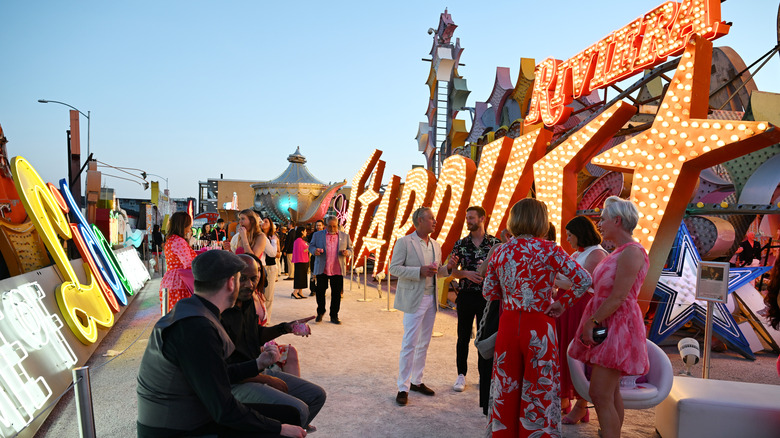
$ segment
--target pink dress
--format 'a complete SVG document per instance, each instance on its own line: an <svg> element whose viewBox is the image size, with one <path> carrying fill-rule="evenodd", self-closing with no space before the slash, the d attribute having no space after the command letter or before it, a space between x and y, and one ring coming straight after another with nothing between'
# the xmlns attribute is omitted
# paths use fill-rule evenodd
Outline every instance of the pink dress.
<svg viewBox="0 0 780 438"><path fill-rule="evenodd" d="M167 311L170 311L178 300L189 297L193 294L185 281L187 275L192 279L191 268L192 260L196 257L196 253L189 245L186 240L173 234L165 243L164 247L164 251L166 263L166 271L160 284L160 298L162 306L162 289L167 287L169 299Z"/></svg>
<svg viewBox="0 0 780 438"><path fill-rule="evenodd" d="M570 351L572 357L584 362L622 371L622 375L643 375L649 371L649 363L646 345L646 331L642 312L637 302L637 298L648 269L648 256L640 244L635 242L629 242L619 247L596 267L593 274L594 295L583 313L583 318L577 330L575 340ZM608 328L607 338L599 345L588 347L579 341L584 323L608 297L612 292L617 272L617 262L619 254L631 245L641 248L644 256L644 262L625 300L616 311L601 323Z"/></svg>

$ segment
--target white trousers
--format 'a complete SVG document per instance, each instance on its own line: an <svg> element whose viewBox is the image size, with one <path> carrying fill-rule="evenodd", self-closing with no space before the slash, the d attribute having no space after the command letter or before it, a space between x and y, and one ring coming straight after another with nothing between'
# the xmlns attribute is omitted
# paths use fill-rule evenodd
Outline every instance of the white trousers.
<svg viewBox="0 0 780 438"><path fill-rule="evenodd" d="M428 348L431 340L436 313L436 306L434 295L424 295L419 307L415 313L404 313L403 321L404 333L399 361L399 374L397 384L398 390L408 392L410 388L410 382L419 385L422 381Z"/></svg>
<svg viewBox="0 0 780 438"><path fill-rule="evenodd" d="M268 266L265 267L267 276L268 284L267 288L265 286L264 294L266 302L266 317L270 324L270 319L274 296L275 285L278 274L279 265L277 261L277 264Z"/></svg>

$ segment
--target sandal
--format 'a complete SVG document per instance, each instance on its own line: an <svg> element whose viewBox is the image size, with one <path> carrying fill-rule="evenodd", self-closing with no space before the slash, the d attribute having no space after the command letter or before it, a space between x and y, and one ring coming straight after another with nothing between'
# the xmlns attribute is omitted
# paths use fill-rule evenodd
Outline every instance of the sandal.
<svg viewBox="0 0 780 438"><path fill-rule="evenodd" d="M571 414L564 416L561 420L562 424L573 425L581 422L582 423L588 423L589 421L589 414L590 410L587 408L585 408L585 414L581 417L579 419L575 420L571 418L570 417Z"/></svg>

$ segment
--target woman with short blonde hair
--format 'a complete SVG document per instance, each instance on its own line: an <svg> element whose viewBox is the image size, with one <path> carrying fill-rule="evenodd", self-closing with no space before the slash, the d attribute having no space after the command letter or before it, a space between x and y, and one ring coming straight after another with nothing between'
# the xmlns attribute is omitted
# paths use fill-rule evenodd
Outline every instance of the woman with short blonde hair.
<svg viewBox="0 0 780 438"><path fill-rule="evenodd" d="M543 237L547 234L549 223L547 218L548 214L546 204L533 198L524 198L517 202L510 210L507 225L507 227L513 236L528 235L532 237Z"/></svg>
<svg viewBox="0 0 780 438"><path fill-rule="evenodd" d="M638 221L638 211L632 202L613 196L605 200L599 227L603 238L612 242L617 247L611 254L599 263L593 273L594 295L583 311L583 316L569 350L569 356L591 365L592 371L589 393L596 410L603 438L620 437L624 414L622 397L620 391L620 378L624 375L642 375L648 373L649 365L646 343L644 315L637 301L640 289L647 274L649 263L646 251L631 235ZM594 339L593 330L597 327L607 327L606 338L602 340Z"/></svg>

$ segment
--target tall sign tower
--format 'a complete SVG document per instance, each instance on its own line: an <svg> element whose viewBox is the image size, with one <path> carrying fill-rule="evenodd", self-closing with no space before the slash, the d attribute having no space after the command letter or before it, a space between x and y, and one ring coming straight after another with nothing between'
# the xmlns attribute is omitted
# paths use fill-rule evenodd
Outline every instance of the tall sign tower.
<svg viewBox="0 0 780 438"><path fill-rule="evenodd" d="M467 136L465 121L456 119L457 113L465 107L467 97L470 92L467 88L465 79L458 75L459 60L463 50L458 38L453 45L451 40L456 27L451 16L446 10L441 14L437 29L429 28L428 33L432 35L433 43L430 53L431 58L422 60L430 62L431 66L427 82L430 90L428 106L426 111L427 121L419 124L417 138L419 151L425 155L428 167L438 178L443 160L451 154L453 149L464 144Z"/></svg>

